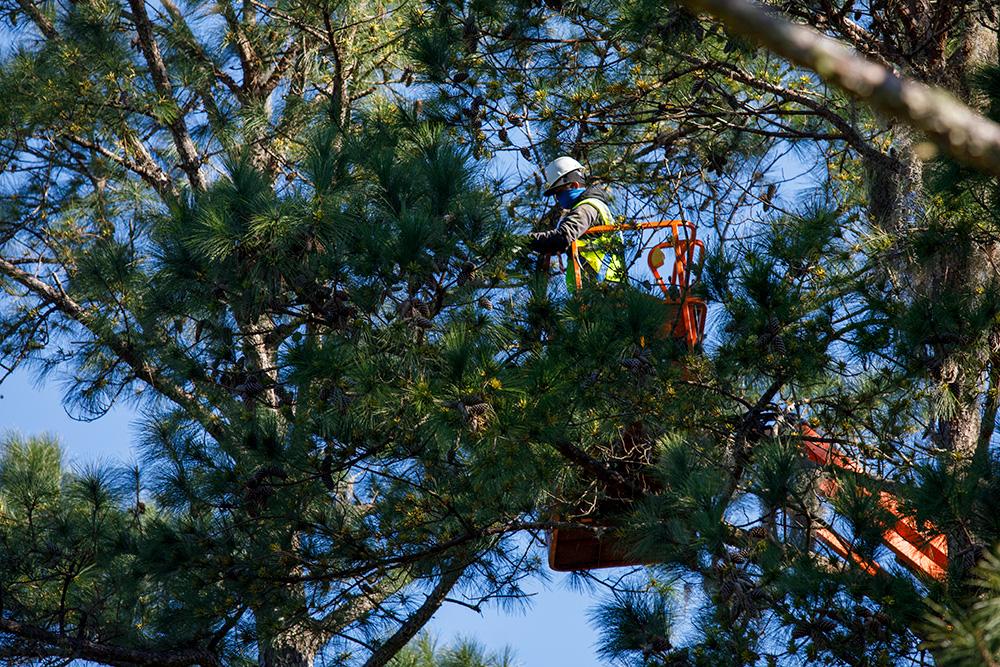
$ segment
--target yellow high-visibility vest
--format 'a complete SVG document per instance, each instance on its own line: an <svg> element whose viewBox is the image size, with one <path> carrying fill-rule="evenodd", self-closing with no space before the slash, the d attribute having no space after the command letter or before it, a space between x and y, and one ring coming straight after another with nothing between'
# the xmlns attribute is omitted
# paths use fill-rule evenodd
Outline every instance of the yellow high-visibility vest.
<svg viewBox="0 0 1000 667"><path fill-rule="evenodd" d="M625 279L627 272L624 262L624 244L622 236L618 233L589 237L582 237L576 241L580 263L586 262L596 275L600 275L601 269L605 267L604 280L618 282ZM598 211L601 224L607 226L614 225L613 217L607 205L598 198L583 198L571 207L571 211L583 205L591 205ZM566 274L567 285L570 291L574 291L576 287L576 265L571 256Z"/></svg>

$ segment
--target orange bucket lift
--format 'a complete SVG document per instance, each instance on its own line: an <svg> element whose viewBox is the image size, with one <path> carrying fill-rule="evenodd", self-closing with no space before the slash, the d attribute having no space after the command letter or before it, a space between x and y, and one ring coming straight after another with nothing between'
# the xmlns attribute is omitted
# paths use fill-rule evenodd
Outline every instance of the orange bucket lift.
<svg viewBox="0 0 1000 667"><path fill-rule="evenodd" d="M647 265L671 313L661 330L662 335L682 341L692 350L703 340L707 307L703 299L692 295L691 288L695 280L693 269L701 263L705 244L697 238L696 227L679 219L624 225L604 225L591 227L585 234L593 235L667 229L671 232L666 240L645 249ZM555 528L548 532L549 566L557 572L640 565L609 532L610 528L589 517L579 519L580 527ZM915 573L940 581L946 576L948 561L947 539L932 527L921 529L913 518L903 513L896 498L888 492L878 491L879 505L897 520L895 524L883 532L882 539L900 563ZM817 466L830 466L864 475L863 468L805 423L800 426L803 454ZM818 525L811 528L814 536L840 557L853 562L870 574L878 574L880 566L857 553L848 541L829 525ZM627 498L602 502L601 514L606 516L625 509ZM576 242L570 248L570 259L574 264L577 289L582 288L581 265ZM827 479L820 482L819 491L830 500L839 492L836 481ZM668 279L661 272L669 262L672 269Z"/></svg>
<svg viewBox="0 0 1000 667"><path fill-rule="evenodd" d="M669 229L669 236L663 241L642 249L655 286L661 293L658 297L669 306L668 315L661 329L661 335L683 341L692 351L703 339L707 308L704 300L692 294L692 286L697 279L694 270L703 260L704 243L697 239L697 229L689 223L678 220L664 220L612 226L603 225L590 227L584 235L655 232ZM627 555L608 529L593 518L585 517L579 520L581 527L556 528L548 532L549 556L549 567L558 571L568 571L636 565L635 560ZM609 499L601 502L601 514L606 516L626 511L628 499ZM574 264L577 290L582 288L581 264L575 240L570 248L570 259ZM669 277L665 275L668 265L670 269Z"/></svg>

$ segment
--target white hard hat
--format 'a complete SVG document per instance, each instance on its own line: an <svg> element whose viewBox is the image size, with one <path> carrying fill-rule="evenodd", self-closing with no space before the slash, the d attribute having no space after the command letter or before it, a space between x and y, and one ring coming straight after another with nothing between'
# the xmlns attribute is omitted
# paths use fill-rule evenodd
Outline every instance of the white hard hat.
<svg viewBox="0 0 1000 667"><path fill-rule="evenodd" d="M583 165L573 158L566 156L556 158L544 168L544 182L543 195L547 195L551 194L550 190L555 186L559 184L558 182L562 177L575 171L579 171L582 173L585 171Z"/></svg>

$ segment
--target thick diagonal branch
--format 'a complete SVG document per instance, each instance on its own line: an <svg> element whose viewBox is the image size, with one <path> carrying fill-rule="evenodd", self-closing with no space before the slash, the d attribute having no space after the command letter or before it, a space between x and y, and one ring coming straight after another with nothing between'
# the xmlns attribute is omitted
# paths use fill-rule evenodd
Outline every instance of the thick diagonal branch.
<svg viewBox="0 0 1000 667"><path fill-rule="evenodd" d="M409 617L398 630L378 647L364 664L364 667L381 667L386 664L429 622L434 613L439 609L445 598L461 577L467 567L466 563L454 564L443 572L438 582L422 604Z"/></svg>
<svg viewBox="0 0 1000 667"><path fill-rule="evenodd" d="M842 44L807 27L793 23L755 3L744 0L680 0L682 4L693 10L706 12L716 17L732 32L751 38L795 64L813 70L825 81L844 90L878 111L902 121L924 132L955 159L990 174L1000 176L1000 125L988 120L944 91L898 76L888 69L866 59Z"/></svg>
<svg viewBox="0 0 1000 667"><path fill-rule="evenodd" d="M103 330L93 315L62 291L52 286L8 260L0 256L0 275L5 275L20 284L41 300L54 306L65 315L90 330L100 342L108 346L120 360L129 366L137 378L147 383L159 393L185 410L195 419L215 438L222 438L222 426L218 418L193 395L167 379L131 342Z"/></svg>

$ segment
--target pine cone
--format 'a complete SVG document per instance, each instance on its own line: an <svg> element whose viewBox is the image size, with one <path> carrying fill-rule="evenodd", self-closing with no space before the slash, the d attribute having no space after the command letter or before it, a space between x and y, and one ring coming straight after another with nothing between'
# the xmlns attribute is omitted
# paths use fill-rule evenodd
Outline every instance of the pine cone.
<svg viewBox="0 0 1000 667"><path fill-rule="evenodd" d="M463 38L465 42L466 48L471 54L477 51L480 32L476 22L475 14L470 12L465 21L463 27Z"/></svg>
<svg viewBox="0 0 1000 667"><path fill-rule="evenodd" d="M786 348L781 333L782 328L780 323L777 318L772 315L768 319L766 326L766 332L768 337L767 344L771 351L778 355L783 356L786 352Z"/></svg>
<svg viewBox="0 0 1000 667"><path fill-rule="evenodd" d="M396 308L398 316L403 319L407 319L418 313L415 313L415 311L412 300L406 299L399 303Z"/></svg>
<svg viewBox="0 0 1000 667"><path fill-rule="evenodd" d="M473 434L480 434L485 428L487 423L485 416L479 415L471 415L469 421L469 427Z"/></svg>
<svg viewBox="0 0 1000 667"><path fill-rule="evenodd" d="M250 516L254 518L258 516L265 503L272 493L271 487L267 485L255 484L248 483L244 491L241 505L244 511Z"/></svg>
<svg viewBox="0 0 1000 667"><path fill-rule="evenodd" d="M320 477L325 487L331 491L336 491L337 488L332 476L333 455L327 453L321 461L320 470Z"/></svg>
<svg viewBox="0 0 1000 667"><path fill-rule="evenodd" d="M287 473L278 466L267 466L257 471L245 484L242 499L242 506L249 516L257 517L264 505L273 493L271 478L287 479Z"/></svg>
<svg viewBox="0 0 1000 667"><path fill-rule="evenodd" d="M625 368L634 373L640 375L645 375L651 368L649 361L642 357L634 357L623 359L621 363Z"/></svg>
<svg viewBox="0 0 1000 667"><path fill-rule="evenodd" d="M253 373L246 377L244 382L233 389L245 400L252 400L258 397L264 391L265 387Z"/></svg>
<svg viewBox="0 0 1000 667"><path fill-rule="evenodd" d="M772 340L772 348L777 355L782 356L786 355L786 347L782 338L783 337L779 336Z"/></svg>
<svg viewBox="0 0 1000 667"><path fill-rule="evenodd" d="M479 307L485 310L494 310L494 305L491 300L487 297L483 296L478 301Z"/></svg>
<svg viewBox="0 0 1000 667"><path fill-rule="evenodd" d="M727 578L722 583L720 587L720 594L724 601L732 598L736 595L742 593L742 588L737 580L731 578Z"/></svg>
<svg viewBox="0 0 1000 667"><path fill-rule="evenodd" d="M410 320L414 326L420 329L427 330L432 329L434 326L433 322L429 319L425 317L421 316L414 316Z"/></svg>
<svg viewBox="0 0 1000 667"><path fill-rule="evenodd" d="M465 408L468 414L472 416L481 416L488 412L490 405L484 402L477 402L479 403L466 404Z"/></svg>
<svg viewBox="0 0 1000 667"><path fill-rule="evenodd" d="M332 386L324 387L320 390L318 398L321 402L325 403L330 407L340 412L345 411L350 405L352 398L345 393L341 387L334 385Z"/></svg>
<svg viewBox="0 0 1000 667"><path fill-rule="evenodd" d="M457 278L457 284L460 286L464 285L473 280L477 277L478 273L476 265L471 261L465 261L460 268Z"/></svg>
<svg viewBox="0 0 1000 667"><path fill-rule="evenodd" d="M731 556L731 560L735 563L741 564L750 561L754 554L754 549L750 548L745 548L736 552Z"/></svg>
<svg viewBox="0 0 1000 667"><path fill-rule="evenodd" d="M764 203L764 212L770 211L772 206L772 201L776 193L777 188L775 184L772 183L767 186L765 193L761 195L761 201Z"/></svg>
<svg viewBox="0 0 1000 667"><path fill-rule="evenodd" d="M770 534L767 528L763 525L755 526L748 531L748 536L756 540L763 540L768 539Z"/></svg>

